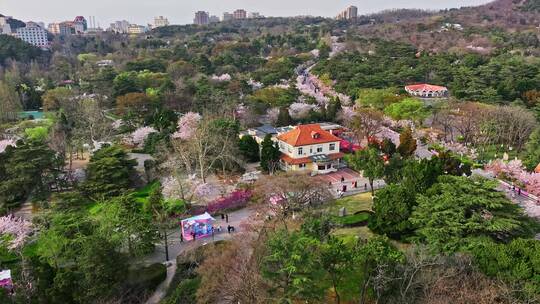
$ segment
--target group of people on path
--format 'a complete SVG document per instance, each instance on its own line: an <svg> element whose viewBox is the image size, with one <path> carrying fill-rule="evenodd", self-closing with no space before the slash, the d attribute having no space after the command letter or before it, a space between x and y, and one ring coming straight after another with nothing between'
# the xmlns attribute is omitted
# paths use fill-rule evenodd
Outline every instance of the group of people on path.
<svg viewBox="0 0 540 304"><path fill-rule="evenodd" d="M511 195L514 200L516 197L516 193L517 193L517 197L522 196L522 189L520 187L516 187L513 183L512 185L508 187L510 192L511 189L512 193ZM536 200L536 205L540 205L540 198L539 196ZM526 194L525 196L527 196ZM517 191L516 190L517 188Z"/></svg>

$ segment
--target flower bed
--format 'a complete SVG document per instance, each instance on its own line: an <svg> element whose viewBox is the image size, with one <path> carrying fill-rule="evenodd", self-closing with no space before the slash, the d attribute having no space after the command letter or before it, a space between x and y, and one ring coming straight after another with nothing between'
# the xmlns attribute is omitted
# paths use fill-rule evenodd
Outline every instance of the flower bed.
<svg viewBox="0 0 540 304"><path fill-rule="evenodd" d="M245 190L237 190L224 197L216 200L212 202L207 205L206 210L210 214L225 210L237 209L240 208L245 207L251 198L252 194L251 191Z"/></svg>

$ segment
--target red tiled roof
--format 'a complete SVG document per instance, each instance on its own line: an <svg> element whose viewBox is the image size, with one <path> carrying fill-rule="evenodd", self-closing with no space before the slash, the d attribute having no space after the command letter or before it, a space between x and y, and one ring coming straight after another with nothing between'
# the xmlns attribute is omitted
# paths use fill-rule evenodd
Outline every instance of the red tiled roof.
<svg viewBox="0 0 540 304"><path fill-rule="evenodd" d="M293 158L288 155L284 154L281 155L281 160L291 165L294 165L311 163L314 161L312 159L308 157L298 158ZM332 160L340 159L344 157L344 153L339 152L339 153L330 154L326 155Z"/></svg>
<svg viewBox="0 0 540 304"><path fill-rule="evenodd" d="M277 138L282 141L285 142L294 147L301 146L334 142L339 142L341 139L327 131L323 130L318 124L307 124L297 126L292 130L288 132L278 135Z"/></svg>
<svg viewBox="0 0 540 304"><path fill-rule="evenodd" d="M434 85L426 84L417 84L413 85L409 85L404 88L408 91L446 91L449 89L445 88L447 87Z"/></svg>

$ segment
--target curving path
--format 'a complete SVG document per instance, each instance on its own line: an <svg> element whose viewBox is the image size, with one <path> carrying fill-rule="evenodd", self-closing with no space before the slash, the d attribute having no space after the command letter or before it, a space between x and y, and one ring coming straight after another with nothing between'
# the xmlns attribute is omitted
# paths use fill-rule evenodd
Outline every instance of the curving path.
<svg viewBox="0 0 540 304"><path fill-rule="evenodd" d="M227 223L219 217L216 217L215 227L221 225L224 231L215 235L213 239L210 237L188 242L180 242L180 228L174 230L174 232L170 235L169 250L169 261L164 261L165 259L164 246L160 244L157 245L155 251L138 262L144 264L163 263L167 266L167 277L156 289L146 302L146 304L158 304L165 296L176 271L176 257L186 251L206 245L206 244L218 241L231 239L234 235L234 233L231 234L227 233L227 224L235 227L237 233L242 230L242 224L245 222L257 212L251 208L245 208L229 213L229 223Z"/></svg>

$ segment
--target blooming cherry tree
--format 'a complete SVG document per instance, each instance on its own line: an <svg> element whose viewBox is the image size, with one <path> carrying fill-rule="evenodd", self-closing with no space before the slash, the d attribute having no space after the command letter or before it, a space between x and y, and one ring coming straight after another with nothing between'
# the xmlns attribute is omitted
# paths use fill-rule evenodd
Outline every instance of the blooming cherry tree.
<svg viewBox="0 0 540 304"><path fill-rule="evenodd" d="M204 199L215 194L215 187L209 183L200 183L194 185L194 195L199 198Z"/></svg>
<svg viewBox="0 0 540 304"><path fill-rule="evenodd" d="M194 178L179 179L172 176L161 179L162 191L163 197L167 199L178 199L182 200L184 199L189 201L193 200L208 201L218 196L219 196L220 191L219 187L210 183L205 183L198 179Z"/></svg>
<svg viewBox="0 0 540 304"><path fill-rule="evenodd" d="M517 159L506 162L501 159L495 159L485 166L486 171L492 172L496 176L505 175L510 178L515 179L520 179L526 171L521 161Z"/></svg>
<svg viewBox="0 0 540 304"><path fill-rule="evenodd" d="M220 75L213 75L211 78L212 80L220 82L230 81L233 78L227 73Z"/></svg>
<svg viewBox="0 0 540 304"><path fill-rule="evenodd" d="M350 125L357 113L354 111L353 107L342 107L341 111L337 114L339 120L345 125Z"/></svg>
<svg viewBox="0 0 540 304"><path fill-rule="evenodd" d="M185 140L189 140L194 136L201 118L200 114L192 112L188 112L179 119L178 124L177 132L173 133L172 137L178 139Z"/></svg>
<svg viewBox="0 0 540 304"><path fill-rule="evenodd" d="M528 192L538 197L540 197L540 173L533 173L532 175L531 173L526 183L526 188Z"/></svg>
<svg viewBox="0 0 540 304"><path fill-rule="evenodd" d="M267 110L267 116L269 121L273 124L275 124L277 121L279 114L279 108L271 108Z"/></svg>
<svg viewBox="0 0 540 304"><path fill-rule="evenodd" d="M142 127L137 129L132 133L131 138L132 142L136 145L138 145L138 146L143 144L150 134L155 133L158 131L152 127L145 126L147 127Z"/></svg>
<svg viewBox="0 0 540 304"><path fill-rule="evenodd" d="M32 226L30 222L25 220L22 218L13 216L13 215L6 216L0 217L0 236L8 236L8 239L0 239L0 242L4 241L7 242L7 248L11 250L16 250L21 248L24 244L28 237L32 231Z"/></svg>
<svg viewBox="0 0 540 304"><path fill-rule="evenodd" d="M0 140L0 153L3 153L6 149L9 146L16 147L16 144L14 140L9 139L7 140Z"/></svg>
<svg viewBox="0 0 540 304"><path fill-rule="evenodd" d="M318 106L302 103L294 103L290 105L289 109L289 113L293 119L298 120L303 119L308 117L310 111L313 110L318 110Z"/></svg>

